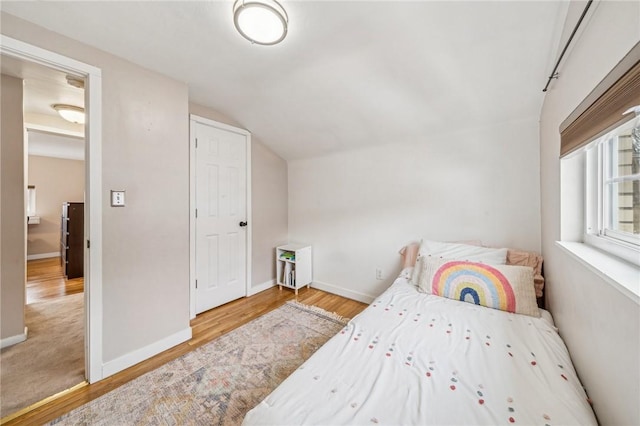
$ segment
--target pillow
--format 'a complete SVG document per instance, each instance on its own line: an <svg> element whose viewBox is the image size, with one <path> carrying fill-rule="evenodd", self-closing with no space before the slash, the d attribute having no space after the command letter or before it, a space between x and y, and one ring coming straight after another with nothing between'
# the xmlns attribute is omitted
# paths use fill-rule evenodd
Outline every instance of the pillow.
<svg viewBox="0 0 640 426"><path fill-rule="evenodd" d="M480 240L460 240L458 241L450 241L450 243L454 243L461 244L476 246L483 246L482 241Z"/></svg>
<svg viewBox="0 0 640 426"><path fill-rule="evenodd" d="M423 240L420 246L419 252L419 256L427 256L438 257L446 259L451 259L471 261L492 264L506 264L507 248L491 248L465 244L459 243L451 243Z"/></svg>
<svg viewBox="0 0 640 426"><path fill-rule="evenodd" d="M451 243L423 240L421 243L411 281L415 285L419 284L421 272L424 268L421 259L427 257L472 261L497 265L506 263L507 252L507 248L490 248L459 243Z"/></svg>
<svg viewBox="0 0 640 426"><path fill-rule="evenodd" d="M414 267L417 259L419 248L419 243L412 243L402 248L399 253L403 256L403 264L402 268Z"/></svg>
<svg viewBox="0 0 640 426"><path fill-rule="evenodd" d="M506 265L510 265L531 266L534 270L534 284L536 295L538 298L543 296L544 278L542 275L542 269L543 259L541 255L535 252L530 252L513 249L508 249Z"/></svg>
<svg viewBox="0 0 640 426"><path fill-rule="evenodd" d="M419 256L416 261L416 263L412 271L410 281L413 285L418 286L419 284L420 277L424 268L425 264L424 260L427 257L423 256Z"/></svg>
<svg viewBox="0 0 640 426"><path fill-rule="evenodd" d="M543 297L544 281L545 283L544 277L541 275L536 275L538 274L534 275L534 286L536 297L539 298Z"/></svg>
<svg viewBox="0 0 640 426"><path fill-rule="evenodd" d="M482 263L453 260L426 258L424 262L424 270L420 278L419 290L425 292L444 297L509 312L527 315L535 317L540 317L533 284L534 274L533 268L526 266L490 265Z"/></svg>
<svg viewBox="0 0 640 426"><path fill-rule="evenodd" d="M507 253L506 264L511 265L528 266L534 268L534 274L539 275L542 273L542 267L543 259L541 255L535 252L531 252L514 249L509 248Z"/></svg>

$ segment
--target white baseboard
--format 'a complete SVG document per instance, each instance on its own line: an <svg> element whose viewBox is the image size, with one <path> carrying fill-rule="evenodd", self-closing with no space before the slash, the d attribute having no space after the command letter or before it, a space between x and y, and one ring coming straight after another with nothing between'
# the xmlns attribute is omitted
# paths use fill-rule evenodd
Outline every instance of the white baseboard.
<svg viewBox="0 0 640 426"><path fill-rule="evenodd" d="M375 300L376 296L362 293L351 290L345 288L322 282L317 281L313 281L311 285L312 287L334 294L365 303L369 304Z"/></svg>
<svg viewBox="0 0 640 426"><path fill-rule="evenodd" d="M253 286L249 289L247 296L252 296L258 293L268 289L276 285L276 283L275 279L273 279L263 283Z"/></svg>
<svg viewBox="0 0 640 426"><path fill-rule="evenodd" d="M27 260L33 260L49 258L60 257L60 252L49 252L51 253L32 254L27 256Z"/></svg>
<svg viewBox="0 0 640 426"><path fill-rule="evenodd" d="M0 348L4 349L5 348L16 344L25 341L27 338L28 333L28 329L26 326L24 329L24 333L13 336L8 337L0 340Z"/></svg>
<svg viewBox="0 0 640 426"><path fill-rule="evenodd" d="M103 364L103 379L143 361L152 357L172 347L189 340L192 336L192 329L189 327L183 330L151 344L122 356L116 359Z"/></svg>

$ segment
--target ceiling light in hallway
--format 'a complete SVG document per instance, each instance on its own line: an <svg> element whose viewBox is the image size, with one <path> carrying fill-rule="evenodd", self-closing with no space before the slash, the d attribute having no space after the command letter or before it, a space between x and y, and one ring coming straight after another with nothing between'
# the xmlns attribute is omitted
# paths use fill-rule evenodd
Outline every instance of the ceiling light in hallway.
<svg viewBox="0 0 640 426"><path fill-rule="evenodd" d="M55 104L51 107L56 110L61 117L66 120L73 123L84 124L85 122L85 113L83 108L76 106L64 104Z"/></svg>

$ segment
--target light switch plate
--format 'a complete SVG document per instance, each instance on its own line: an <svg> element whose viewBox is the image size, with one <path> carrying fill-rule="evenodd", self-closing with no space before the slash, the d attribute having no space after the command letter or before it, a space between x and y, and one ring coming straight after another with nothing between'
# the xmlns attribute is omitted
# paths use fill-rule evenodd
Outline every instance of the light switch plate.
<svg viewBox="0 0 640 426"><path fill-rule="evenodd" d="M114 207L124 207L125 205L125 191L123 190L111 190L111 206Z"/></svg>

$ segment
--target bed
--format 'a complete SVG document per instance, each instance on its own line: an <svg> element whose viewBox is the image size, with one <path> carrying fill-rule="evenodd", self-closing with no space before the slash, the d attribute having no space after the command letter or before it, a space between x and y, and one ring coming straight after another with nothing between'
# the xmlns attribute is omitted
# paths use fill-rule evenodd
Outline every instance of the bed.
<svg viewBox="0 0 640 426"><path fill-rule="evenodd" d="M414 283L417 266L403 271L391 286L322 347L244 418L244 425L339 424L359 425L370 424L416 425L509 424L537 425L598 424L572 364L568 352L548 312L541 309L530 315L519 314L460 301L423 291Z"/></svg>

